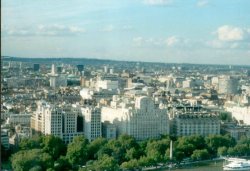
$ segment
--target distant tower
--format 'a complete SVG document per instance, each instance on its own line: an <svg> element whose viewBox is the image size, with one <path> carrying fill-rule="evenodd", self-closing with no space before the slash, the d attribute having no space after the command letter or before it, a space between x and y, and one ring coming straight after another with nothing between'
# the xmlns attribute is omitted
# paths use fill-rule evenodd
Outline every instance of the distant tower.
<svg viewBox="0 0 250 171"><path fill-rule="evenodd" d="M250 77L250 70L247 71L247 76Z"/></svg>
<svg viewBox="0 0 250 171"><path fill-rule="evenodd" d="M59 66L55 67L58 68L56 70L58 74L62 73L63 68L61 67L63 66Z"/></svg>
<svg viewBox="0 0 250 171"><path fill-rule="evenodd" d="M58 75L56 73L56 68L54 64L52 64L52 66L50 76L50 86L54 88L56 87L56 84Z"/></svg>
<svg viewBox="0 0 250 171"><path fill-rule="evenodd" d="M108 66L104 66L104 72L107 73L108 71Z"/></svg>
<svg viewBox="0 0 250 171"><path fill-rule="evenodd" d="M56 68L57 67L53 64L52 63L51 74L51 75L55 75L57 73Z"/></svg>
<svg viewBox="0 0 250 171"><path fill-rule="evenodd" d="M78 72L82 72L84 69L84 65L77 65Z"/></svg>
<svg viewBox="0 0 250 171"><path fill-rule="evenodd" d="M33 66L33 70L36 72L40 70L40 64L34 64Z"/></svg>
<svg viewBox="0 0 250 171"><path fill-rule="evenodd" d="M112 68L110 68L110 74L114 74L114 69Z"/></svg>
<svg viewBox="0 0 250 171"><path fill-rule="evenodd" d="M79 74L81 75L79 76L83 76L84 70L84 65L77 65L77 69Z"/></svg>

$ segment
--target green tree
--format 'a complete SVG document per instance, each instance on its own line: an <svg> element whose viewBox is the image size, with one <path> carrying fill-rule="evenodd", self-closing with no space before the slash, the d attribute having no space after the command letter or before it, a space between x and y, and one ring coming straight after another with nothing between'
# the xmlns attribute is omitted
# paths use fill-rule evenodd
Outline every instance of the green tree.
<svg viewBox="0 0 250 171"><path fill-rule="evenodd" d="M119 168L119 166L117 162L114 158L107 155L104 155L104 156L93 163L93 167L95 171L117 171Z"/></svg>
<svg viewBox="0 0 250 171"><path fill-rule="evenodd" d="M233 156L235 156L237 152L235 150L233 147L229 147L227 151L228 155Z"/></svg>
<svg viewBox="0 0 250 171"><path fill-rule="evenodd" d="M231 121L232 119L231 114L228 112L221 112L219 115L220 120L225 121Z"/></svg>
<svg viewBox="0 0 250 171"><path fill-rule="evenodd" d="M152 159L152 160L154 163L154 165L157 165L157 163L162 162L164 161L166 152L169 146L170 142L170 140L168 139L161 139L163 140L159 140L149 141L146 148L146 154L148 158Z"/></svg>
<svg viewBox="0 0 250 171"><path fill-rule="evenodd" d="M68 144L68 146L66 156L72 166L75 167L78 165L84 165L87 160L88 155L88 151L87 146L89 142L88 141L84 136L76 136L70 144Z"/></svg>
<svg viewBox="0 0 250 171"><path fill-rule="evenodd" d="M134 148L131 148L127 150L126 151L125 157L128 161L134 159L139 159L139 158L141 154L140 150L133 147Z"/></svg>
<svg viewBox="0 0 250 171"><path fill-rule="evenodd" d="M137 170L141 168L138 161L135 159L133 159L127 162L123 162L120 167L121 169L128 170Z"/></svg>
<svg viewBox="0 0 250 171"><path fill-rule="evenodd" d="M144 156L140 157L140 159L138 161L139 165L142 166L150 166L155 163L154 162L152 159L153 158L149 158L145 156Z"/></svg>
<svg viewBox="0 0 250 171"><path fill-rule="evenodd" d="M250 153L250 149L247 144L237 144L234 148L234 150L236 154L236 155L240 156L249 155Z"/></svg>
<svg viewBox="0 0 250 171"><path fill-rule="evenodd" d="M53 136L54 135L48 135L44 137L43 138L42 142L43 148L43 150L51 155L55 161L60 155L65 155L66 149L66 147L61 138Z"/></svg>
<svg viewBox="0 0 250 171"><path fill-rule="evenodd" d="M54 162L52 158L48 153L44 153L41 149L34 149L30 150L23 150L16 153L11 157L11 161L13 169L15 170L22 171L26 171L31 169L35 166L37 167L33 169L38 169L36 168L41 167L43 171L44 170L53 166L53 162Z"/></svg>
<svg viewBox="0 0 250 171"><path fill-rule="evenodd" d="M184 152L176 150L174 152L174 158L177 162L181 162L185 157L185 156Z"/></svg>
<svg viewBox="0 0 250 171"><path fill-rule="evenodd" d="M192 159L195 160L201 160L208 159L210 156L207 150L208 149L203 149L201 150L194 150L193 154L191 156Z"/></svg>
<svg viewBox="0 0 250 171"><path fill-rule="evenodd" d="M111 139L105 146L107 147L104 147L105 151L103 149L102 152L106 152L106 154L107 154L114 157L115 160L120 164L125 161L130 157L128 153L132 152L129 150L133 148L134 148L134 152L136 153L132 154L136 156L134 157L139 157L136 155L140 155L136 152L139 151L140 147L139 145L133 137L126 135L120 135L117 140ZM100 151L99 154L100 156ZM110 153L111 151L111 155Z"/></svg>
<svg viewBox="0 0 250 171"><path fill-rule="evenodd" d="M192 135L194 136L188 136L180 137L177 139L176 146L176 151L182 151L184 153L185 157L190 157L193 153L194 150L198 150L206 148L206 144L204 138L202 136L196 135Z"/></svg>
<svg viewBox="0 0 250 171"><path fill-rule="evenodd" d="M223 146L224 147L219 147L217 151L218 156L226 156L227 154L227 149L228 151L227 147Z"/></svg>
<svg viewBox="0 0 250 171"><path fill-rule="evenodd" d="M112 155L112 151L113 151L110 147L109 148L107 144L105 145L101 148L99 150L97 153L98 159L104 156L105 155L111 156Z"/></svg>
<svg viewBox="0 0 250 171"><path fill-rule="evenodd" d="M206 143L208 146L210 150L212 155L217 155L217 150L219 147L223 147L224 146L228 148L228 147L232 147L235 146L236 143L234 139L228 135L211 135L205 138Z"/></svg>
<svg viewBox="0 0 250 171"><path fill-rule="evenodd" d="M98 138L96 139L90 143L88 147L89 151L89 159L92 160L96 160L98 156L97 153L104 145L105 147L105 143L106 145L108 141L104 138Z"/></svg>
<svg viewBox="0 0 250 171"><path fill-rule="evenodd" d="M32 167L29 171L42 171L42 170L41 166L36 166Z"/></svg>
<svg viewBox="0 0 250 171"><path fill-rule="evenodd" d="M21 140L19 144L19 148L20 150L24 150L37 149L42 147L42 142L43 136L37 136L39 135L35 136L34 136L30 138L26 138L22 139Z"/></svg>
<svg viewBox="0 0 250 171"><path fill-rule="evenodd" d="M242 136L238 142L237 144L246 144L249 148L250 146L250 138L246 137L247 136Z"/></svg>
<svg viewBox="0 0 250 171"><path fill-rule="evenodd" d="M55 171L70 170L71 166L68 160L65 156L60 156L57 161L54 162L54 167Z"/></svg>

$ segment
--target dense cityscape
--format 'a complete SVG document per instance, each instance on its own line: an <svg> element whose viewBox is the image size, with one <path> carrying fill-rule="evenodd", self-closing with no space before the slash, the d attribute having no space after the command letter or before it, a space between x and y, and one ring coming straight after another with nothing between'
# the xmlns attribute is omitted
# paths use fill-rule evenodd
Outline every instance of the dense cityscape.
<svg viewBox="0 0 250 171"><path fill-rule="evenodd" d="M171 171L250 171L250 0L100 0L1 0L1 88L0 171Z"/></svg>
<svg viewBox="0 0 250 171"><path fill-rule="evenodd" d="M2 168L24 171L29 170L112 170L145 170L151 168L167 167L171 165L181 166L185 162L216 159L223 156L250 156L250 67L237 65L212 65L136 62L71 58L23 58L3 56L1 66L1 147Z"/></svg>

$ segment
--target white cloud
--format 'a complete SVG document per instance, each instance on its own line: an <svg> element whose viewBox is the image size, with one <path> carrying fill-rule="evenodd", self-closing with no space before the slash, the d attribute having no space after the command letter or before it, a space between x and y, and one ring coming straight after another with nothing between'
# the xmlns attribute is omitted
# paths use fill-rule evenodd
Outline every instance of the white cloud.
<svg viewBox="0 0 250 171"><path fill-rule="evenodd" d="M142 46L142 45L144 41L145 40L141 37L136 37L134 38L133 39L133 44L136 46Z"/></svg>
<svg viewBox="0 0 250 171"><path fill-rule="evenodd" d="M237 50L242 49L242 50L245 49L249 49L250 47L250 43L242 41L241 42L239 41L235 42L216 40L210 40L212 41L207 41L206 44L206 46L217 49L239 49Z"/></svg>
<svg viewBox="0 0 250 171"><path fill-rule="evenodd" d="M85 29L80 28L75 26L71 26L70 25L69 30L74 33L78 33L83 32L81 33L85 32Z"/></svg>
<svg viewBox="0 0 250 171"><path fill-rule="evenodd" d="M115 27L111 24L106 26L101 30L105 32L110 32L114 31Z"/></svg>
<svg viewBox="0 0 250 171"><path fill-rule="evenodd" d="M199 0L196 5L199 7L204 7L208 5L209 3L209 1L205 0Z"/></svg>
<svg viewBox="0 0 250 171"><path fill-rule="evenodd" d="M207 41L206 44L207 46L218 49L225 48L225 43L221 41L217 40L213 40L211 41Z"/></svg>
<svg viewBox="0 0 250 171"><path fill-rule="evenodd" d="M241 28L237 27L230 26L226 25L219 27L216 32L218 39L222 41L240 41L245 39L247 35L246 36L247 32L247 31Z"/></svg>
<svg viewBox="0 0 250 171"><path fill-rule="evenodd" d="M55 24L53 25L40 25L36 27L22 28L12 27L14 28L9 28L7 27L1 30L2 34L6 36L17 36L21 37L34 36L63 36L74 35L86 32L85 29L75 26L67 26Z"/></svg>
<svg viewBox="0 0 250 171"><path fill-rule="evenodd" d="M40 25L38 26L37 35L51 36L70 35L74 35L80 33L84 33L85 31L85 29L75 26L68 26L56 24L52 25Z"/></svg>
<svg viewBox="0 0 250 171"><path fill-rule="evenodd" d="M182 48L188 48L192 47L195 42L193 42L187 39L176 36L171 36L167 38L158 38L152 37L154 38L137 37L133 38L133 45L137 47L149 47L166 48L177 48L175 47Z"/></svg>
<svg viewBox="0 0 250 171"><path fill-rule="evenodd" d="M174 1L172 0L144 0L144 3L150 5L168 5L172 3Z"/></svg>
<svg viewBox="0 0 250 171"><path fill-rule="evenodd" d="M130 30L134 29L133 26L129 25L124 25L124 27L123 25L121 29L124 30Z"/></svg>
<svg viewBox="0 0 250 171"><path fill-rule="evenodd" d="M237 27L226 25L220 27L214 32L212 33L216 35L216 37L214 40L208 41L207 40L206 45L213 48L222 49L247 49L249 44L250 33L250 29Z"/></svg>
<svg viewBox="0 0 250 171"><path fill-rule="evenodd" d="M167 37L166 42L167 46L171 47L172 46L176 45L179 41L179 40L176 36L172 36L168 38Z"/></svg>

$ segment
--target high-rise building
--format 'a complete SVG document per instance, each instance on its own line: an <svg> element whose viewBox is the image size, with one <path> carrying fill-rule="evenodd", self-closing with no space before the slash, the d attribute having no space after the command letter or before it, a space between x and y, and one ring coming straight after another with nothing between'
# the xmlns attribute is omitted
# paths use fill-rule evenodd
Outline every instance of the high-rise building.
<svg viewBox="0 0 250 171"><path fill-rule="evenodd" d="M8 131L6 130L1 129L1 146L2 144L5 149L9 149L10 146L9 141Z"/></svg>
<svg viewBox="0 0 250 171"><path fill-rule="evenodd" d="M110 123L106 121L107 122L102 123L102 136L106 138L107 139L115 139L117 136L117 129L115 125Z"/></svg>
<svg viewBox="0 0 250 171"><path fill-rule="evenodd" d="M247 70L247 76L250 77L250 70Z"/></svg>
<svg viewBox="0 0 250 171"><path fill-rule="evenodd" d="M57 74L57 72L55 64L52 64L51 71L51 75L53 75Z"/></svg>
<svg viewBox="0 0 250 171"><path fill-rule="evenodd" d="M67 79L66 75L61 74L59 75L57 74L57 70L55 65L53 63L52 66L50 76L50 87L53 87L54 88L62 86L63 87L67 86Z"/></svg>
<svg viewBox="0 0 250 171"><path fill-rule="evenodd" d="M77 65L78 72L80 72L81 73L84 69L84 65Z"/></svg>
<svg viewBox="0 0 250 171"><path fill-rule="evenodd" d="M102 136L101 116L101 111L99 107L88 106L81 109L83 113L85 118L84 127L84 132L87 139L88 137L89 141L91 141L97 138Z"/></svg>
<svg viewBox="0 0 250 171"><path fill-rule="evenodd" d="M220 78L219 76L218 85L218 93L223 94L236 94L238 90L238 79L227 76L221 76Z"/></svg>
<svg viewBox="0 0 250 171"><path fill-rule="evenodd" d="M108 121L116 125L117 129L118 135L122 134L126 134L130 135L134 137L138 140L144 140L150 138L159 138L163 134L169 134L169 120L168 115L166 109L155 105L153 100L149 97L143 96L139 96L141 97L136 97L134 104L125 103L123 102L119 103L119 100L115 100L115 99L111 102L112 106L108 107L102 107L102 122ZM132 99L129 101L133 101Z"/></svg>
<svg viewBox="0 0 250 171"><path fill-rule="evenodd" d="M33 70L36 72L40 70L40 64L34 64L33 66Z"/></svg>
<svg viewBox="0 0 250 171"><path fill-rule="evenodd" d="M108 73L108 68L109 70L108 66L104 66L104 72L107 73Z"/></svg>
<svg viewBox="0 0 250 171"><path fill-rule="evenodd" d="M73 106L63 106L61 107L52 105L44 101L40 101L37 103L37 107L38 106L36 111L31 118L31 128L33 133L38 132L47 135L54 135L60 137L66 143L68 143L72 141L74 137L80 135L84 135L84 116L81 111L80 107L76 106L72 107Z"/></svg>
<svg viewBox="0 0 250 171"><path fill-rule="evenodd" d="M58 74L62 73L63 68L64 67L60 66L55 67L58 68L56 70Z"/></svg>

